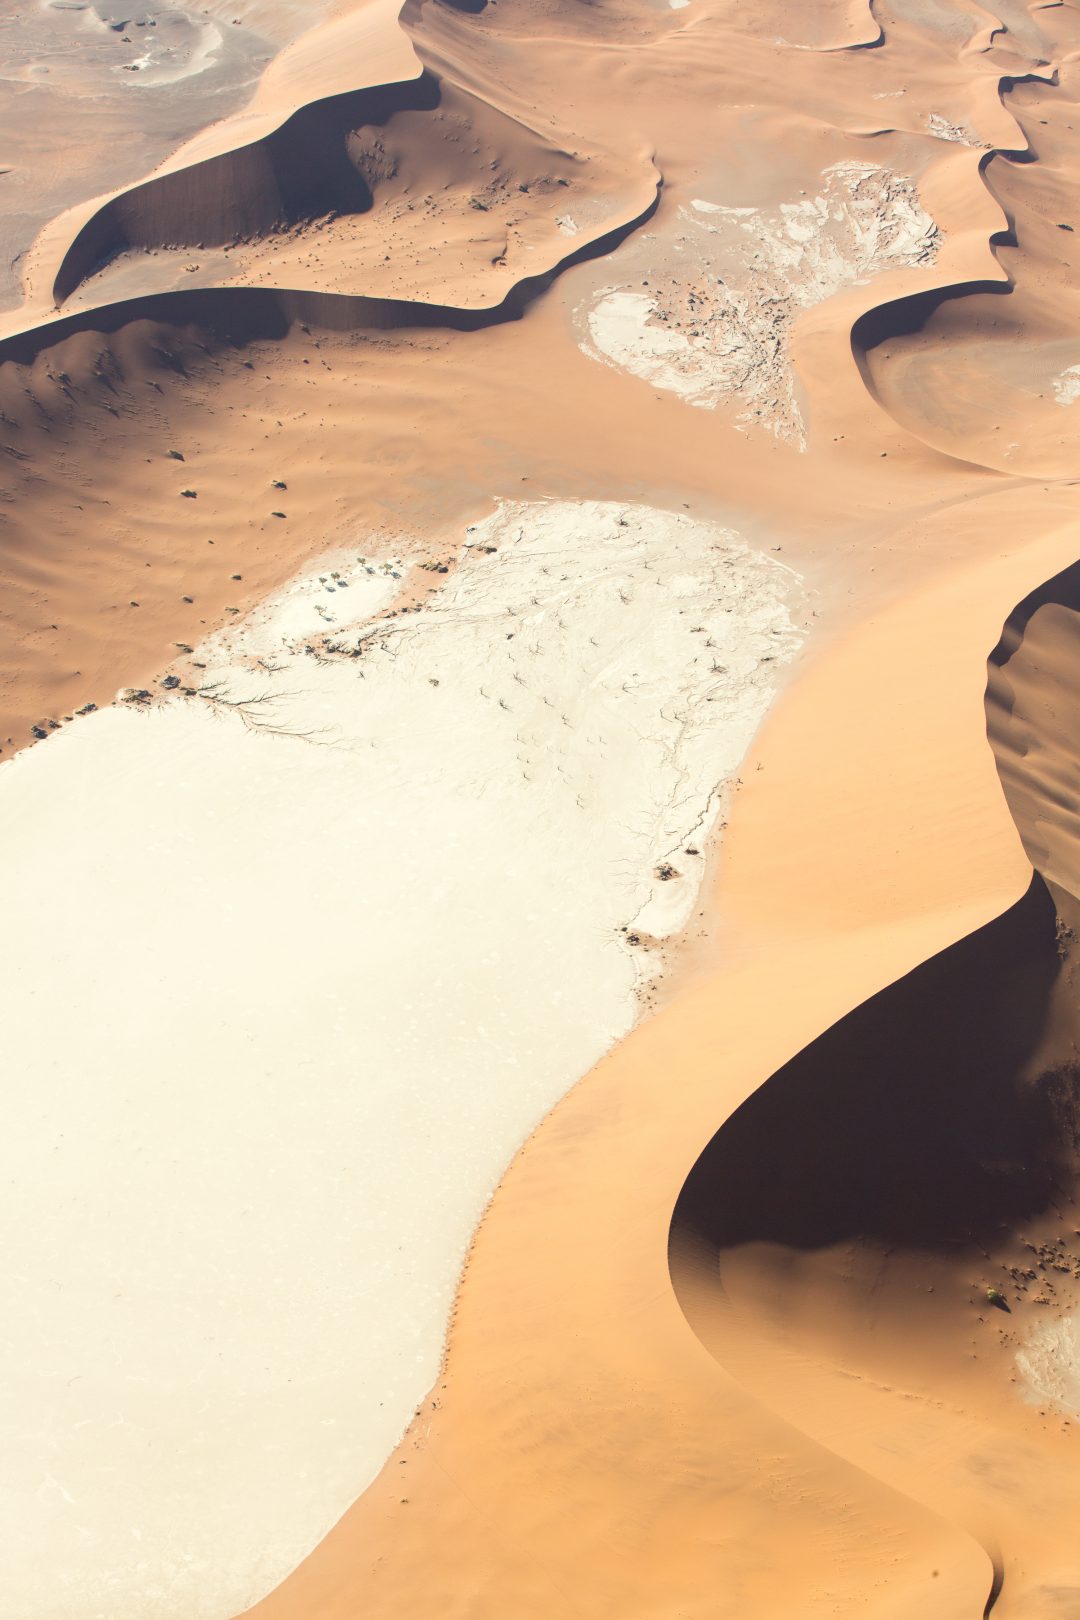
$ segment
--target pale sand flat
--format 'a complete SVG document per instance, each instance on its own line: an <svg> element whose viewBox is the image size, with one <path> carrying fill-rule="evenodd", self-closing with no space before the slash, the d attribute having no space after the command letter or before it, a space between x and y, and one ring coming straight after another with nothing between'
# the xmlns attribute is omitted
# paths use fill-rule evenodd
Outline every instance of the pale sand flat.
<svg viewBox="0 0 1080 1620"><path fill-rule="evenodd" d="M685 924L703 871L701 846L798 636L788 612L799 591L789 571L711 525L629 504L508 504L470 531L461 564L419 614L369 620L395 596L397 569L335 556L241 626L201 648L200 698L106 709L0 770L5 895L4 1027L18 1099L6 1132L5 1219L20 1235L7 1280L4 1386L13 1405L1 1478L23 1531L1 1579L4 1611L65 1620L227 1615L264 1593L304 1555L378 1471L436 1376L455 1282L473 1227L512 1154L560 1095L635 1021L635 987L656 973L656 953L626 943L628 928L657 940Z"/></svg>

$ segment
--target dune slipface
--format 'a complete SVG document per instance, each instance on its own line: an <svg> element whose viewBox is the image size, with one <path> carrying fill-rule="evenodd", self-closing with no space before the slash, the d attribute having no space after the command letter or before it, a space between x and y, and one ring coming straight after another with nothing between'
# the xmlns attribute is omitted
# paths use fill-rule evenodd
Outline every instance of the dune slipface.
<svg viewBox="0 0 1080 1620"><path fill-rule="evenodd" d="M0 342L0 800L5 1081L0 1608L21 1620L492 1620L841 1617L1058 1620L1079 1609L1080 1240L1078 627L1078 8L959 0L487 0L301 6L284 0L133 11L57 0L0 22L6 262Z"/></svg>

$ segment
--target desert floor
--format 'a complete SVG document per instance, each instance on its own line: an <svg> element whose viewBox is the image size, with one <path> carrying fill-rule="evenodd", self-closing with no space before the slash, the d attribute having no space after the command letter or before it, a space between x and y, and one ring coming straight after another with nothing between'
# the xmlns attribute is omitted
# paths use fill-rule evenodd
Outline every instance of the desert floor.
<svg viewBox="0 0 1080 1620"><path fill-rule="evenodd" d="M1055 1620L1080 1614L1080 947L1080 307L1080 6L967 0L467 0L143 8L46 0L0 19L4 264L0 295L0 863L5 1076L0 1608L19 1620L490 1620L828 1617Z"/></svg>

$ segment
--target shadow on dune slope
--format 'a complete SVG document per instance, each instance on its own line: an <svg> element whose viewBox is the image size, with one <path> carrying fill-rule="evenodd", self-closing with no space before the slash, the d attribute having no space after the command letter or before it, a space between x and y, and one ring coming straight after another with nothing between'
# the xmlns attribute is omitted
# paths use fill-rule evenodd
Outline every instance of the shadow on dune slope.
<svg viewBox="0 0 1080 1620"><path fill-rule="evenodd" d="M778 1072L732 1115L705 1150L685 1183L673 1220L673 1242L688 1238L714 1252L760 1240L808 1250L855 1237L928 1249L962 1244L989 1250L1007 1227L1030 1220L1066 1194L1076 1177L1080 1121L1080 1005L1071 988L1068 958L1072 930L1080 907L1080 564L1039 587L1013 611L988 662L987 722L1003 790L1036 872L1026 897L997 920L937 956L848 1015Z"/></svg>
<svg viewBox="0 0 1080 1620"><path fill-rule="evenodd" d="M883 301L858 318L850 331L851 348L864 384L878 405L899 425L922 442L957 459L1006 473L1040 477L1073 477L1077 466L1076 428L1071 419L1072 390L1060 386L1076 373L1077 273L1080 252L1074 224L1076 196L1070 149L1075 116L1075 91L1053 70L1003 76L998 89L1019 132L1019 144L986 151L978 160L978 178L1004 218L986 240L999 272L996 276L984 253L966 253L970 269L990 274L960 275L950 284Z"/></svg>
<svg viewBox="0 0 1080 1620"><path fill-rule="evenodd" d="M813 1248L856 1236L929 1248L967 1242L989 1247L1004 1227L1039 1214L1074 1179L1080 1104L1080 1067L1074 1061L1080 1014L1063 967L1080 904L1080 576L1078 563L1036 589L1012 612L988 661L987 727L1006 801L1036 872L1026 897L999 919L937 956L848 1015L770 1079L725 1123L690 1173L675 1211L673 1234L691 1232L714 1251L756 1240Z"/></svg>
<svg viewBox="0 0 1080 1620"><path fill-rule="evenodd" d="M581 241L625 213L627 195L656 173L641 152L629 158L563 144L552 123L510 110L456 82L441 57L436 71L418 66L417 76L312 100L296 109L278 127L252 141L149 177L98 206L67 245L52 279L52 297L58 310L90 279L111 269L114 278L88 288L84 300L101 305L133 293L150 295L169 286L160 278L201 267L170 262L169 253L224 253L206 272L211 283L250 280L284 288L301 285L349 296L391 290L395 296L439 298L440 274L462 254L474 279L502 266L501 291L531 251L548 266L560 249L568 207L582 216L568 231ZM414 285L387 287L383 265L428 266ZM375 231L350 229L351 222L374 212ZM140 262L145 254L164 254L163 264L151 268ZM469 0L458 9L479 9Z"/></svg>
<svg viewBox="0 0 1080 1620"><path fill-rule="evenodd" d="M1070 1603L1080 1592L1080 1570L1040 1506L1054 1458L1032 1407L1016 1399L1016 1351L1045 1330L1067 1332L1080 1278L1080 960L1074 937L1080 914L1080 569L1077 564L1039 588L1014 610L988 663L987 726L1006 800L1036 870L1027 894L1004 915L939 954L850 1013L779 1070L725 1122L692 1168L676 1205L670 1235L671 1278L687 1321L717 1360L844 1454L864 1420L898 1436L917 1419L938 1457L932 1468L897 1439L853 1453L888 1481L963 1518L983 1540L997 1571L987 1613L1004 1586L1029 1615L1061 1614L1044 1571L1060 1566ZM1024 1544L1039 1513L1049 1552L1024 1565ZM1065 1471L1060 1495L1063 1523L1074 1511Z"/></svg>
<svg viewBox="0 0 1080 1620"><path fill-rule="evenodd" d="M114 197L93 214L71 242L55 276L52 296L61 305L86 277L119 252L165 245L220 245L281 230L332 213L364 213L372 206L372 186L351 149L351 139L361 128L384 125L402 110L432 111L440 102L439 82L426 70L413 80L362 89L305 105L264 138L150 179Z"/></svg>
<svg viewBox="0 0 1080 1620"><path fill-rule="evenodd" d="M990 659L987 698L988 730L1006 798L1030 861L1053 887L1070 922L1075 901L1080 906L1080 603L1080 564L1074 565L1031 593L1013 612Z"/></svg>
<svg viewBox="0 0 1080 1620"><path fill-rule="evenodd" d="M1060 963L1055 944L1055 912L1045 886L1036 877L1025 899L996 922L943 953L853 1012L776 1074L729 1119L697 1162L680 1195L672 1232L717 1254L735 1245L760 1241L811 1250L858 1237L930 1249L960 1244L989 1248L1004 1224L1027 1220L1047 1206L1073 1168L1062 1119L1076 1114L1080 1074L1046 1073L1035 1082L1019 1078L1042 1037Z"/></svg>
<svg viewBox="0 0 1080 1620"><path fill-rule="evenodd" d="M0 422L12 441L1 448L18 457L18 430L76 409L74 388L89 387L110 394L113 379L133 372L147 377L162 371L182 374L217 349L283 339L292 326L308 325L337 333L434 328L470 332L522 317L532 302L570 268L611 252L655 212L661 191L658 180L646 203L630 217L573 250L546 271L518 280L500 303L488 309L467 309L444 304L272 288L224 288L171 292L111 303L0 339Z"/></svg>

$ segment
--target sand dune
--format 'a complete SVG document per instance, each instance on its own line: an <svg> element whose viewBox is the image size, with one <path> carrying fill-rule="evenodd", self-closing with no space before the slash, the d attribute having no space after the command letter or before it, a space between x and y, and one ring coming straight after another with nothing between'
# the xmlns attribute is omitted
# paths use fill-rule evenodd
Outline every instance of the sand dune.
<svg viewBox="0 0 1080 1620"><path fill-rule="evenodd" d="M133 121L116 169L101 154L111 113L88 113L86 151L41 202L0 341L0 816L6 828L3 1026L11 1071L5 1524L4 1606L28 1620L137 1616L601 1617L818 1615L1057 1618L1077 1607L1076 899L1074 341L1076 5L740 0L429 0L324 9L245 0L182 19L183 51L110 42L107 7L60 23L145 59L139 105L177 104L168 140ZM267 60L197 114L194 89L257 33Z"/></svg>
<svg viewBox="0 0 1080 1620"><path fill-rule="evenodd" d="M310 101L414 76L421 70L409 43L396 23L396 8L373 1L339 18L319 23L309 10L304 13L306 28L298 29L300 19L295 9L272 0L268 6L254 8L254 17L288 42L275 61L267 50L268 69L247 106L213 122L173 148L158 169L159 177L225 154L235 153L264 138ZM81 233L109 203L99 193L52 218L29 247L20 268L23 300L20 312L4 324L7 331L24 330L31 320L45 318L52 312L59 269Z"/></svg>
<svg viewBox="0 0 1080 1620"><path fill-rule="evenodd" d="M380 87L306 105L260 142L170 172L112 200L96 213L70 244L53 282L53 298L61 305L86 276L100 264L131 248L178 244L218 247L264 231L286 230L321 215L367 211L373 196L361 170L347 159L345 134L367 125L381 126L401 109L432 107L437 87L422 77L397 85Z"/></svg>
<svg viewBox="0 0 1080 1620"><path fill-rule="evenodd" d="M237 110L249 98L268 62L297 28L310 28L319 8L306 7L304 17L282 5L211 6L120 9L87 0L46 0L11 8L0 21L0 154L4 163L1 298L5 309L17 306L32 240L53 215L109 186L129 184L210 122ZM71 137L71 119L77 120L78 137Z"/></svg>
<svg viewBox="0 0 1080 1620"><path fill-rule="evenodd" d="M1038 874L1018 905L859 1008L777 1073L731 1116L699 1160L679 1197L672 1228L673 1276L691 1324L724 1365L826 1444L964 1525L982 1542L992 1563L994 1613L1055 1616L1068 1612L1078 1589L1070 1527L1078 1507L1070 1428L1080 1417L1074 1311L1080 1282L1080 1096L1078 1092L1073 831L1069 784L1077 773L1069 717L1075 567L1020 604L989 664L988 719L1008 804Z"/></svg>
<svg viewBox="0 0 1080 1620"><path fill-rule="evenodd" d="M897 1381L846 1357L831 1408L800 1321L778 1340L720 1290L710 1254L679 1203L672 1250L676 1295L668 1287L667 1225L697 1139L799 1051L825 1008L838 1017L1020 898L1030 880L982 735L983 651L1019 579L1070 554L1072 521L1042 542L962 570L930 592L878 616L803 674L767 722L728 832L722 889L729 917L723 968L638 1030L553 1113L505 1180L475 1244L463 1282L447 1366L428 1410L398 1454L408 1489L390 1466L313 1558L254 1614L455 1613L544 1612L585 1566L575 1599L584 1613L651 1614L666 1601L706 1612L727 1572L740 1572L727 1612L749 1601L766 1613L797 1580L811 1602L897 1615L917 1600L943 1616L979 1613L994 1583L994 1558L979 1543L985 1527L957 1509L924 1461L956 1438L929 1427L953 1391L912 1402L914 1368L904 1367L892 1427L857 1392ZM1035 894L996 928L1016 948L1031 948L1022 995L1033 1013L1057 965L1051 908ZM773 1168L829 1183L828 1132L802 1112L775 1138L774 1155L790 1144L791 1164L760 1164L753 1200L785 1208ZM936 1345L898 1284L897 1321L884 1321L872 1344L897 1356L920 1344L937 1376ZM983 1009L978 956L1006 981L1011 964L990 941L961 953L949 985ZM802 1292L789 1262L788 1314L801 1298L828 1325L843 1296L818 1284ZM1031 1500L1043 1465L1067 1481L1069 1451L1034 1416L1039 1447ZM942 1303L963 1319L949 1350L962 1357L980 1305L968 1305L966 1284ZM916 633L925 638L925 656L903 688L891 676L895 658ZM515 1552L501 1560L471 1543L471 1526L498 1524ZM1058 1570L1067 1569L1072 1547L1064 1514L1045 1527ZM683 1311L734 1379L709 1373ZM835 1328L875 1329L865 1295ZM995 1363L997 1313L985 1304L984 1354ZM921 1016L910 1038L932 1044L941 1020ZM741 1383L796 1426L779 1432ZM845 1083L889 1104L858 1067ZM973 1451L982 1436L982 1414L958 1427ZM921 814L938 802L948 780L952 815ZM1010 1420L1023 1432L1030 1408L1018 1400ZM930 1256L920 1262L942 1292L942 1273ZM988 1421L984 1459L1001 1440ZM768 1560L746 1557L765 1534ZM819 890L834 899L832 914L812 901ZM887 922L886 895L903 921ZM987 1394L1000 1403L1006 1375Z"/></svg>

